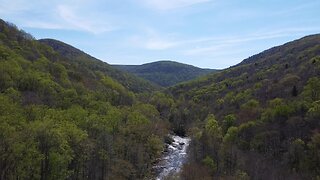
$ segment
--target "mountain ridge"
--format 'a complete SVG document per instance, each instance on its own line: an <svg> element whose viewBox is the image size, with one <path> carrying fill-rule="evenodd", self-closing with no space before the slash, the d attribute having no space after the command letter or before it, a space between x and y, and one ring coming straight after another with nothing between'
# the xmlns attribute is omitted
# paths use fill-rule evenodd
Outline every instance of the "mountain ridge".
<svg viewBox="0 0 320 180"><path fill-rule="evenodd" d="M114 65L112 66L121 70L135 74L140 77L148 80L161 86L166 87L175 85L182 82L191 80L203 75L216 72L218 70L210 69L204 69L191 65L169 60L162 60L158 61L147 63L140 65Z"/></svg>
<svg viewBox="0 0 320 180"><path fill-rule="evenodd" d="M253 59L257 59L262 58L269 55L270 54L274 54L278 52L281 52L290 51L290 46L292 51L295 48L296 44L303 41L310 46L313 46L317 44L317 41L314 41L313 38L317 38L320 41L319 37L320 33L318 34L314 34L308 35L298 39L288 42L284 43L284 44L273 47L261 52L257 54L247 58L240 62L239 65L246 64L251 62L255 60ZM313 42L308 44L309 40L313 40Z"/></svg>
<svg viewBox="0 0 320 180"><path fill-rule="evenodd" d="M123 85L131 90L135 92L152 91L160 89L158 86L133 75L126 72L120 71L112 66L106 62L98 59L86 53L81 50L74 47L73 46L58 40L52 39L40 39L39 42L47 45L53 48L57 52L58 52L63 56L73 61L81 66L85 66L89 68L98 70L102 71L106 73L111 77L119 81Z"/></svg>

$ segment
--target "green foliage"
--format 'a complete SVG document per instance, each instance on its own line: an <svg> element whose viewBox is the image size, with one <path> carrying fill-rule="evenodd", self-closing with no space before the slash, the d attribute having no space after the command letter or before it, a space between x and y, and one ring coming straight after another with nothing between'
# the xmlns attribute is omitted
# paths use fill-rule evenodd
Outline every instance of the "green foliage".
<svg viewBox="0 0 320 180"><path fill-rule="evenodd" d="M302 164L302 166L306 165L307 166L302 168L306 168L311 171L313 175L318 175L320 171L319 164L320 166L320 134L318 133L316 133L312 135L311 140L307 145L307 146L309 150L307 156L308 156L306 160L306 164ZM299 163L301 160L303 163L303 159L299 159ZM297 164L300 165L300 164L301 163ZM298 150L300 150L299 148Z"/></svg>
<svg viewBox="0 0 320 180"><path fill-rule="evenodd" d="M236 179L239 180L249 180L250 178L250 177L246 172L239 170L237 170L236 175Z"/></svg>
<svg viewBox="0 0 320 180"><path fill-rule="evenodd" d="M147 82L126 73L121 72L73 47L55 40L36 40L13 25L0 21L0 173L0 179L148 179L152 176L151 168L163 149L163 139L171 127L173 131L182 134L190 133L194 138L190 149L190 165L185 166L195 174L186 176L186 172L182 172L183 177L192 177L194 179L209 179L213 176L240 179L280 179L284 177L291 179L315 179L320 175L320 161L319 108L320 93L319 67L319 35L310 36L266 51L245 60L240 64L222 71L170 88L165 92L148 93L158 88ZM176 69L184 67L175 67L164 73L173 72L175 79L168 75L161 76L160 80L170 83L186 78L186 73L178 75ZM152 74L147 76L162 75L154 72L163 68L153 66Z"/></svg>
<svg viewBox="0 0 320 180"><path fill-rule="evenodd" d="M16 61L12 60L1 60L0 63L0 90L4 90L12 86L16 86L16 82L19 77L18 75L22 73L22 69L21 67Z"/></svg>
<svg viewBox="0 0 320 180"><path fill-rule="evenodd" d="M0 25L0 165L0 179L144 179L151 176L151 168L156 159L160 157L163 147L162 138L168 133L167 118L174 101L166 95L159 95L159 99L148 96L143 101L137 100L134 92L149 92L156 88L142 80L112 68L108 65L95 59L72 47L58 43L51 47L42 42L37 41L15 27L9 25L1 20ZM168 112L157 111L168 108ZM162 112L167 116L160 116ZM153 101L155 105L148 103Z"/></svg>
<svg viewBox="0 0 320 180"><path fill-rule="evenodd" d="M21 92L11 87L9 88L4 91L4 94L9 97L15 102L21 102Z"/></svg>
<svg viewBox="0 0 320 180"><path fill-rule="evenodd" d="M114 65L114 67L134 74L140 77L150 81L156 84L164 87L168 87L186 81L197 78L197 77L211 73L217 71L215 70L198 68L193 66L179 63L171 61L160 61L141 65Z"/></svg>
<svg viewBox="0 0 320 180"><path fill-rule="evenodd" d="M280 122L284 120L287 120L288 118L295 110L292 106L286 104L283 100L284 99L276 98L269 102L269 108L265 110L265 111L262 115L262 120L265 121L278 121Z"/></svg>
<svg viewBox="0 0 320 180"><path fill-rule="evenodd" d="M252 99L250 100L244 104L242 105L241 106L242 109L250 109L259 107L259 102L256 100Z"/></svg>
<svg viewBox="0 0 320 180"><path fill-rule="evenodd" d="M267 132L263 132L256 134L251 142L251 148L259 152L267 154L272 154L270 155L277 156L278 154L278 148L280 145L280 134L276 131L269 131Z"/></svg>
<svg viewBox="0 0 320 180"><path fill-rule="evenodd" d="M320 117L320 101L315 101L315 103L314 101L308 111L308 114L307 115L311 118L315 119L319 119Z"/></svg>
<svg viewBox="0 0 320 180"><path fill-rule="evenodd" d="M288 153L289 158L289 162L288 162L290 166L294 171L298 171L303 170L307 167L304 166L306 166L305 162L306 158L305 149L306 151L306 146L304 141L300 139L295 139L290 145Z"/></svg>
<svg viewBox="0 0 320 180"><path fill-rule="evenodd" d="M319 129L319 94L320 90L319 69L320 36L318 34L305 37L278 47L272 48L249 58L237 65L199 79L169 88L170 92L177 98L184 99L183 107L188 107L192 104L196 104L193 109L189 109L189 114L195 114L199 109L203 109L205 114L215 114L215 121L203 121L207 118L202 114L197 114L191 122L192 130L197 129L194 133L194 142L191 146L192 161L201 164L203 159L208 155L214 159L218 166L216 176L220 178L251 179L280 179L284 177L288 179L316 179L319 173L319 163L317 145L317 136ZM217 132L221 124L223 140L213 138L213 132Z"/></svg>
<svg viewBox="0 0 320 180"><path fill-rule="evenodd" d="M149 120L142 114L136 111L132 112L128 115L127 125L128 124L130 126L135 126L144 125L149 123Z"/></svg>
<svg viewBox="0 0 320 180"><path fill-rule="evenodd" d="M307 100L311 102L315 101L320 100L320 79L317 77L313 77L309 79L307 85L305 86L303 91L303 95Z"/></svg>
<svg viewBox="0 0 320 180"><path fill-rule="evenodd" d="M205 129L208 134L217 138L220 138L221 136L222 131L220 126L219 125L217 120L216 120L214 115L213 114L209 114L206 119L206 122Z"/></svg>
<svg viewBox="0 0 320 180"><path fill-rule="evenodd" d="M208 166L213 172L216 172L217 168L217 165L214 161L210 156L206 156L203 160L204 161L202 161L204 165Z"/></svg>
<svg viewBox="0 0 320 180"><path fill-rule="evenodd" d="M235 125L236 118L234 114L228 114L230 115L226 115L223 120L222 123L222 128L224 135L230 127Z"/></svg>
<svg viewBox="0 0 320 180"><path fill-rule="evenodd" d="M255 122L251 121L249 121L249 122L241 124L239 127L238 132L239 141L237 142L240 148L246 150L250 148L250 142L254 135L257 124Z"/></svg>
<svg viewBox="0 0 320 180"><path fill-rule="evenodd" d="M239 131L237 127L232 127L234 126L230 127L229 127L226 134L224 135L223 140L224 143L235 143L237 139L238 135L238 131Z"/></svg>
<svg viewBox="0 0 320 180"><path fill-rule="evenodd" d="M151 157L152 158L156 158L160 156L163 149L162 140L157 136L153 135L149 137L147 141L147 146L149 150Z"/></svg>

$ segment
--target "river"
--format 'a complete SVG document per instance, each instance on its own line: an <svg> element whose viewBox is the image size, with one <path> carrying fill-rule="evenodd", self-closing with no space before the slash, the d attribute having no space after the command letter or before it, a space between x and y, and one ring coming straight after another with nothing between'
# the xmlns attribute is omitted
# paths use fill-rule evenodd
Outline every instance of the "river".
<svg viewBox="0 0 320 180"><path fill-rule="evenodd" d="M159 162L155 167L156 168L158 172L158 177L157 175L156 180L162 180L169 176L172 176L179 177L179 172L180 172L183 165L186 162L187 158L187 150L190 142L190 138L186 137L182 137L174 135L170 135L170 136L173 140L174 141L170 144L166 144L167 148Z"/></svg>

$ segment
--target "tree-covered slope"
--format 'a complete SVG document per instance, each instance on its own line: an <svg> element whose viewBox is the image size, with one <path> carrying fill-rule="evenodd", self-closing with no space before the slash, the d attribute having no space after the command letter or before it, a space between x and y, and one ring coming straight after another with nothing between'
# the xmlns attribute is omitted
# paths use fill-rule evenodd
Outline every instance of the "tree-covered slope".
<svg viewBox="0 0 320 180"><path fill-rule="evenodd" d="M180 123L176 122L176 127L186 127L193 136L193 144L191 150L191 163L185 167L184 178L204 179L217 176L226 178L245 179L314 179L320 175L320 61L320 35L312 35L263 52L247 59L235 66L208 76L170 88L170 92L179 99L179 103L184 105L180 109Z"/></svg>
<svg viewBox="0 0 320 180"><path fill-rule="evenodd" d="M163 147L164 136L168 133L168 119L163 104L164 100L173 101L162 93L137 93L133 92L149 91L149 84L131 78L106 64L93 59L73 48L67 50L62 48L65 53L36 40L30 35L19 29L14 25L0 20L0 180L11 179L150 179L152 175L152 167L156 159L160 157Z"/></svg>
<svg viewBox="0 0 320 180"><path fill-rule="evenodd" d="M159 92L151 92L154 88L147 83L113 68L109 65L93 58L81 51L64 43L54 40L37 40L14 25L0 20L0 179L153 179L152 168L164 149L163 142L170 129L181 135L190 135L192 139L188 163L184 166L181 177L187 179L318 179L320 172L320 35L309 36L266 51L245 60L236 66L177 85L168 89L166 94ZM146 67L146 72L157 71L161 66ZM179 63L177 67L161 70L167 73L178 70Z"/></svg>
<svg viewBox="0 0 320 180"><path fill-rule="evenodd" d="M67 59L71 60L72 64L78 69L85 68L95 71L100 71L106 74L119 82L125 87L134 92L151 92L160 88L156 85L152 84L149 82L135 76L119 70L104 62L93 57L78 49L60 41L52 39L41 39L40 42L49 46L53 48L53 50L59 53L63 57Z"/></svg>
<svg viewBox="0 0 320 180"><path fill-rule="evenodd" d="M141 77L161 86L166 87L170 86L175 85L182 82L191 80L203 75L216 71L211 69L203 69L193 66L172 61L158 61L154 62L140 65L114 65L116 68L135 74L140 77Z"/></svg>

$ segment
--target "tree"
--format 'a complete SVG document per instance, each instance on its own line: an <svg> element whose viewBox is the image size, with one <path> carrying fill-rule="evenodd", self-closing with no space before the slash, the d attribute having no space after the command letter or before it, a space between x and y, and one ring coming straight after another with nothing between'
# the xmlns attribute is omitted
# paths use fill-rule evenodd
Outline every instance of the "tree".
<svg viewBox="0 0 320 180"><path fill-rule="evenodd" d="M233 127L229 127L227 132L224 136L223 141L226 145L228 143L232 144L236 142L238 134L238 128L236 127L231 126Z"/></svg>
<svg viewBox="0 0 320 180"><path fill-rule="evenodd" d="M307 113L308 117L309 117L317 121L319 119L320 115L320 100L318 101L316 101L312 103L310 108L309 109Z"/></svg>
<svg viewBox="0 0 320 180"><path fill-rule="evenodd" d="M203 160L203 162L202 160L203 164L207 166L208 168L209 166L209 168L214 174L217 170L217 165L214 161L210 156L206 156Z"/></svg>
<svg viewBox="0 0 320 180"><path fill-rule="evenodd" d="M313 77L309 79L307 84L304 88L303 92L302 93L305 98L309 101L311 102L315 101L320 100L320 78L316 77Z"/></svg>
<svg viewBox="0 0 320 180"><path fill-rule="evenodd" d="M225 134L229 128L230 127L235 125L235 122L236 118L234 114L228 114L230 115L226 115L223 120L222 122L222 126L223 134Z"/></svg>
<svg viewBox="0 0 320 180"><path fill-rule="evenodd" d="M214 115L213 114L209 114L206 119L206 122L205 129L208 134L208 135L212 136L216 138L221 138L222 136L222 130L218 123L218 121L216 120Z"/></svg>
<svg viewBox="0 0 320 180"><path fill-rule="evenodd" d="M305 148L306 146L304 141L298 138L293 141L292 142L289 147L288 152L289 166L290 166L292 170L297 171L297 172L304 169L305 168L304 165L305 165L304 163L306 159Z"/></svg>
<svg viewBox="0 0 320 180"><path fill-rule="evenodd" d="M315 175L319 175L320 173L320 133L316 133L311 137L311 141L307 145L309 149L308 158L308 169L314 173Z"/></svg>

